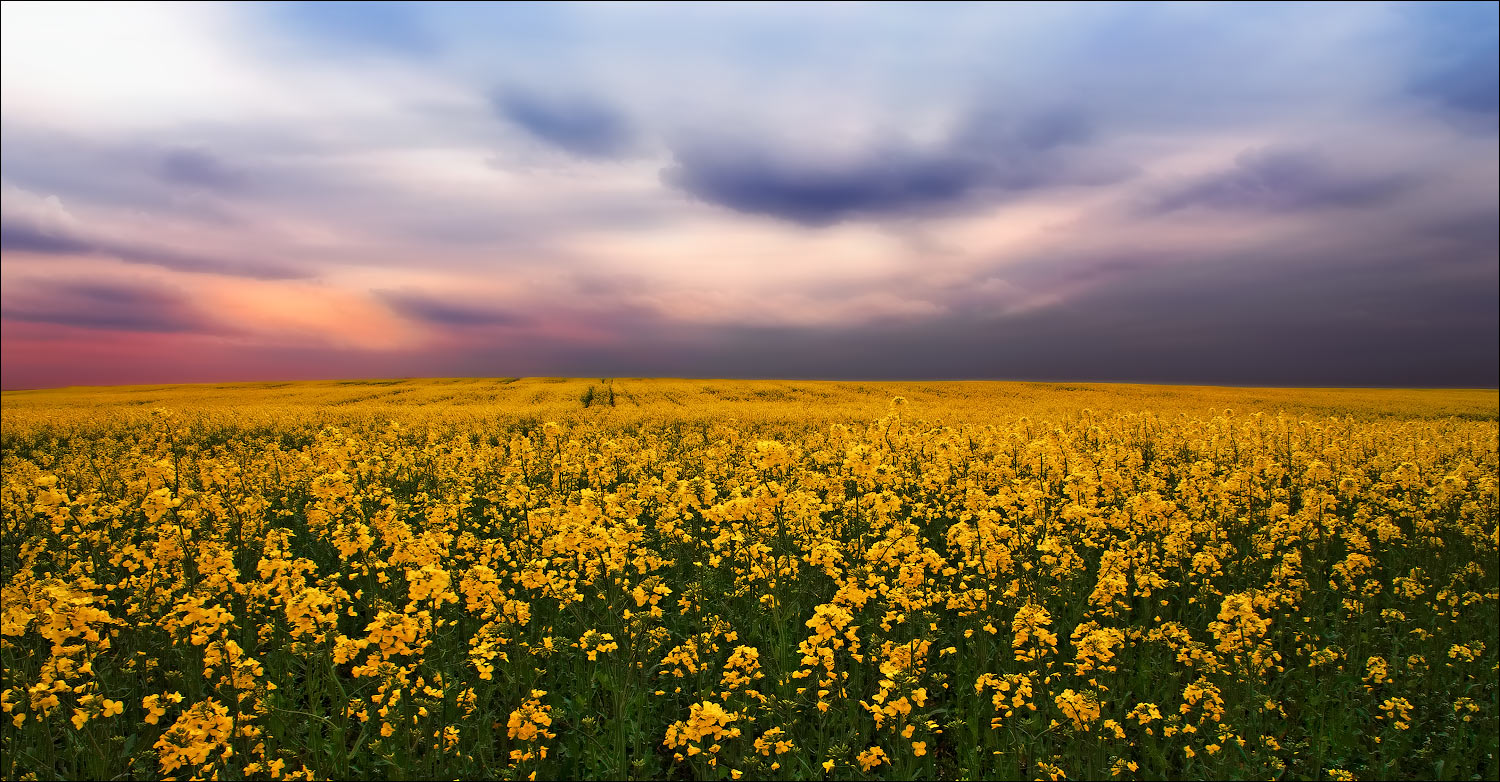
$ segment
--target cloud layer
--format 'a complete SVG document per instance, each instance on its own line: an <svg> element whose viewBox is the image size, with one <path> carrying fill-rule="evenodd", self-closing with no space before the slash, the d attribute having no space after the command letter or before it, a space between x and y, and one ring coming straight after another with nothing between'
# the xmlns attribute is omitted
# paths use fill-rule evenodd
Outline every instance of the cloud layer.
<svg viewBox="0 0 1500 782"><path fill-rule="evenodd" d="M3 12L0 356L5 386L378 375L630 375L856 377L978 377L1291 384L1496 385L1500 302L1497 8L1475 3L1224 6L1146 4L725 6L331 3L103 6L7 3Z"/></svg>

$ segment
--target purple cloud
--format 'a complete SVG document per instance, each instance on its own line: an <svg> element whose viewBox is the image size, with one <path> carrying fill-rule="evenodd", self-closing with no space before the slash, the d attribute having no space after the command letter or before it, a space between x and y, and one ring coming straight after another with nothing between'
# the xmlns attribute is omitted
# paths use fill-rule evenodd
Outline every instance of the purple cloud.
<svg viewBox="0 0 1500 782"><path fill-rule="evenodd" d="M586 97L550 95L514 88L498 91L492 98L492 104L498 115L523 129L533 136L566 151L585 158L617 158L630 152L635 144L634 132L623 115L604 102Z"/></svg>
<svg viewBox="0 0 1500 782"><path fill-rule="evenodd" d="M1239 210L1289 211L1325 208L1353 209L1377 205L1398 195L1416 184L1411 177L1402 175L1348 173L1333 170L1323 156L1306 150L1271 148L1248 151L1240 155L1232 169L1200 179L1170 192L1158 199L1152 208L1161 213L1191 208Z"/></svg>
<svg viewBox="0 0 1500 782"><path fill-rule="evenodd" d="M765 144L713 138L688 140L674 148L675 165L663 172L663 181L703 200L741 212L771 216L810 226L824 226L855 217L916 216L929 215L980 201L1007 199L1025 192L1070 185L1096 185L1121 181L1132 174L1130 165L1080 158L1071 152L1093 136L1090 124L1077 112L1053 111L1015 122L990 109L975 113L942 144L932 149L893 143L836 161L810 161Z"/></svg>
<svg viewBox="0 0 1500 782"><path fill-rule="evenodd" d="M155 266L180 272L214 274L264 280L303 279L314 276L311 270L280 263L194 253L176 249L102 237L87 236L71 230L39 225L21 216L0 219L0 252L23 252L47 255L88 255L105 256L129 263Z"/></svg>
<svg viewBox="0 0 1500 782"><path fill-rule="evenodd" d="M221 326L209 320L192 306L189 296L180 291L144 283L70 281L32 284L19 294L7 297L4 312L5 317L16 321L118 331L158 333L216 333L222 331Z"/></svg>
<svg viewBox="0 0 1500 782"><path fill-rule="evenodd" d="M377 294L388 305L400 314L429 324L457 327L516 325L525 322L523 318L501 309L460 303L407 290L399 291L382 291Z"/></svg>
<svg viewBox="0 0 1500 782"><path fill-rule="evenodd" d="M246 184L247 178L242 172L227 165L220 159L204 150L179 148L171 150L163 156L160 171L162 178L170 183L223 192L233 192L241 190Z"/></svg>

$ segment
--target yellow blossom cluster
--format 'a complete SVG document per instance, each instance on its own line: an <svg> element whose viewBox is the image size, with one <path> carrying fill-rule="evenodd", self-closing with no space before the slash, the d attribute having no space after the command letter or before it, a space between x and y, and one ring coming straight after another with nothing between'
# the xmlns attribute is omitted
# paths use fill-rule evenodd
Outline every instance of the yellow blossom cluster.
<svg viewBox="0 0 1500 782"><path fill-rule="evenodd" d="M623 778L642 779L1007 778L1497 778L1500 743L1500 430L1494 391L1208 389L1027 384L580 380L532 379L361 382L5 392L0 437L0 778Z"/></svg>

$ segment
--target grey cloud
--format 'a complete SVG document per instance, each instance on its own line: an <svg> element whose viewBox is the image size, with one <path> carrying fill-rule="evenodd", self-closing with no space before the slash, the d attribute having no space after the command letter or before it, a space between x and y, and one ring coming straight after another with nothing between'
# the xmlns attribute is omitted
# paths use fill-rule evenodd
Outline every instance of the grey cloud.
<svg viewBox="0 0 1500 782"><path fill-rule="evenodd" d="M1442 112L1444 117L1458 127L1482 134L1495 134L1500 118L1500 15L1494 3L1426 3L1403 9L1407 33L1414 43L1417 55L1405 86L1408 93Z"/></svg>
<svg viewBox="0 0 1500 782"><path fill-rule="evenodd" d="M953 156L926 157L902 151L887 151L847 165L823 166L783 162L760 149L733 149L706 145L678 148L675 166L663 174L664 181L705 201L742 212L768 215L808 225L827 225L855 215L888 214L952 203L972 193L984 178L963 160Z"/></svg>
<svg viewBox="0 0 1500 782"><path fill-rule="evenodd" d="M183 272L203 273L259 279L305 279L313 276L312 272L281 264L240 258L205 255L162 247L90 236L42 227L18 218L7 218L0 222L0 251L34 253L48 255L67 255L76 254L109 256L128 263L152 265Z"/></svg>
<svg viewBox="0 0 1500 782"><path fill-rule="evenodd" d="M378 291L377 295L393 309L406 316L436 325L460 327L481 326L501 326L516 325L524 322L522 318L512 313L495 308L458 303L406 290L396 291Z"/></svg>
<svg viewBox="0 0 1500 782"><path fill-rule="evenodd" d="M45 254L87 254L95 252L96 246L77 238L51 231L14 219L0 219L0 251L12 251Z"/></svg>
<svg viewBox="0 0 1500 782"><path fill-rule="evenodd" d="M1500 316L1493 293L1500 282L1493 214L1477 213L1420 225L1401 220L1359 234L1354 216L1334 214L1326 231L1349 239L1333 249L1306 250L1299 239L1177 253L1059 251L994 267L990 273L1024 293L1064 293L1059 302L1017 311L961 287L937 291L947 314L917 322L869 322L858 326L818 328L725 326L663 333L631 326L632 341L626 353L559 353L557 372L629 375L859 379L985 378L1266 385L1494 387L1500 372Z"/></svg>
<svg viewBox="0 0 1500 782"><path fill-rule="evenodd" d="M1500 366L1493 292L1495 278L1423 285L1420 272L1376 281L1355 273L1324 273L1286 282L1291 269L1279 264L1273 269L1248 270L1242 275L1184 274L1177 270L1123 276L1065 304L1005 317L971 312L914 325L831 330L727 329L716 335L714 349L658 369L663 373L693 372L698 376L856 379L982 378L1269 385L1495 386Z"/></svg>
<svg viewBox="0 0 1500 782"><path fill-rule="evenodd" d="M1495 132L1495 117L1500 111L1500 79L1492 62L1486 64L1475 62L1465 62L1449 70L1438 72L1413 81L1411 91L1418 96L1435 100L1447 108L1468 116L1478 129Z"/></svg>
<svg viewBox="0 0 1500 782"><path fill-rule="evenodd" d="M994 111L975 112L944 144L928 150L895 143L867 151L851 160L820 162L796 160L767 145L740 140L693 139L674 146L675 165L662 173L664 181L705 201L742 212L767 215L810 226L828 225L848 218L922 214L951 209L982 198L1004 198L1026 191L1069 185L1096 185L1119 181L1134 173L1131 167L1078 153L1081 144L1092 137L1092 126L1077 112L1046 112L1014 121Z"/></svg>
<svg viewBox="0 0 1500 782"><path fill-rule="evenodd" d="M93 282L56 282L37 284L19 295L7 297L4 309L4 316L11 320L87 328L159 333L220 332L221 327L205 318L183 294L174 290L121 283Z"/></svg>
<svg viewBox="0 0 1500 782"><path fill-rule="evenodd" d="M7 181L34 192L56 194L71 204L107 205L214 225L235 225L243 221L226 197L248 195L253 183L256 196L273 196L280 192L307 190L305 173L261 168L252 180L245 165L230 160L226 155L197 146L167 146L139 139L104 141L49 130L6 118L0 152Z"/></svg>
<svg viewBox="0 0 1500 782"><path fill-rule="evenodd" d="M1268 148L1242 152L1232 169L1191 182L1159 197L1149 211L1162 213L1191 208L1269 211L1273 212L1323 208L1359 208L1381 204L1416 184L1412 178L1406 175L1349 173L1335 169L1323 156L1311 151L1282 148Z"/></svg>
<svg viewBox="0 0 1500 782"><path fill-rule="evenodd" d="M492 106L499 116L517 125L532 135L573 154L590 158L617 158L629 153L635 145L635 132L625 117L611 106L599 100L578 96L545 95L527 90L509 88L496 92L491 98Z"/></svg>
<svg viewBox="0 0 1500 782"><path fill-rule="evenodd" d="M179 148L171 150L162 157L159 174L166 182L222 192L234 192L243 189L247 180L244 173L228 165L219 158L202 149Z"/></svg>
<svg viewBox="0 0 1500 782"><path fill-rule="evenodd" d="M427 57L440 53L442 49L441 41L426 26L420 9L423 4L394 1L386 2L312 2L300 1L268 3L258 10L269 15L272 20L308 39L315 51L326 53L330 47L359 50L364 49L396 53L408 56Z"/></svg>
<svg viewBox="0 0 1500 782"><path fill-rule="evenodd" d="M1024 153L1051 150L1059 147L1086 143L1096 138L1096 126L1084 113L1076 109L1058 108L1036 112L1023 117L1018 121L1012 114L995 107L988 107L971 115L955 135L954 146L982 150L989 149L1002 156L1014 157Z"/></svg>
<svg viewBox="0 0 1500 782"><path fill-rule="evenodd" d="M649 376L886 379L978 378L1250 385L1494 387L1500 370L1500 317L1494 298L1500 266L1495 255L1494 218L1477 213L1466 218L1416 225L1400 222L1359 235L1353 215L1334 214L1326 231L1350 238L1337 248L1308 251L1300 240L1159 254L1145 249L1099 253L1063 249L996 266L987 273L1012 283L1022 294L1065 294L1045 307L1014 309L959 286L933 291L914 273L909 286L946 304L943 315L918 321L876 320L853 326L814 327L678 324L624 308L594 314L593 326L630 337L606 346L574 344L541 336L522 353L507 344L475 349L450 358L453 368L477 375L496 365L526 367L513 373L583 376ZM1405 238L1442 235L1442 245ZM893 287L875 279L869 289L888 290ZM1429 258L1423 250L1440 248L1442 258ZM858 287L828 294L856 296Z"/></svg>

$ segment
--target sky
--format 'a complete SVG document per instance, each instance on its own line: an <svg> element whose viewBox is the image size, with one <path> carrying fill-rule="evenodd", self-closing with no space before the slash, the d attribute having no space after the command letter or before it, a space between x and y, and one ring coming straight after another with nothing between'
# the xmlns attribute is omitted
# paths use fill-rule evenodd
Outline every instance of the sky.
<svg viewBox="0 0 1500 782"><path fill-rule="evenodd" d="M1500 142L1496 3L1163 4L539 4L403 3L89 4L4 2L0 31L0 379L3 388L368 377L635 376L902 379L978 378L1318 386L1496 386L1500 370Z"/></svg>

